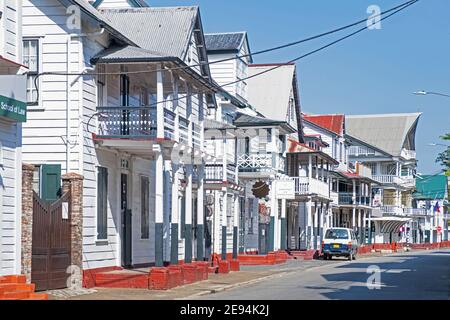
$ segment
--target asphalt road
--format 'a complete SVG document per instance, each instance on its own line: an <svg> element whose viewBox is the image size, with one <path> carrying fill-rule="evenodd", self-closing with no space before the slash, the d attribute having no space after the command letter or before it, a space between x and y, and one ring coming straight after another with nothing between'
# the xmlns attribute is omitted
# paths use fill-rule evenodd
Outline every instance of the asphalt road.
<svg viewBox="0 0 450 320"><path fill-rule="evenodd" d="M239 300L304 300L314 299L353 300L422 300L427 299L450 300L450 250L438 250L406 253L381 257L361 258L353 262L337 259L307 270L300 270L272 279L258 283L203 297L202 300L210 299ZM372 289L367 286L369 277L371 277L369 281ZM368 268L375 270L368 274Z"/></svg>

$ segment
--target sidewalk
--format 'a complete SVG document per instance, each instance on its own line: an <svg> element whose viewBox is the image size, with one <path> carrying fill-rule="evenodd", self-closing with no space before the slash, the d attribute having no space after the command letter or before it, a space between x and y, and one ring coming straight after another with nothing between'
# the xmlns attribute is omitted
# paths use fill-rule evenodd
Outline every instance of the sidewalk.
<svg viewBox="0 0 450 320"><path fill-rule="evenodd" d="M58 292L58 295L53 295L49 291L49 299L52 300L175 300L201 298L203 296L232 289L237 287L244 286L274 278L281 277L292 272L297 272L301 270L308 271L318 268L331 263L341 263L346 261L346 259L334 259L331 261L320 260L307 261L301 260L289 260L285 263L280 265L242 266L240 272L232 272L228 274L210 274L208 280L187 285L164 291L137 289L125 289L97 288L82 292L77 292L71 295L69 291ZM357 256L357 260L361 260L367 258L402 254L404 252L390 253L383 253L377 252ZM426 251L424 250L412 250L415 251Z"/></svg>

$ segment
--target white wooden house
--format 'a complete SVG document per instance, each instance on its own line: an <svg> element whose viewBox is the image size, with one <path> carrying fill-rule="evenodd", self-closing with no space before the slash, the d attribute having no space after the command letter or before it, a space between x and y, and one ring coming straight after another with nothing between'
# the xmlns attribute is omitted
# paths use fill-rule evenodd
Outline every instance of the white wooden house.
<svg viewBox="0 0 450 320"><path fill-rule="evenodd" d="M24 41L36 41L39 72L57 72L38 77L39 95L31 99L29 122L24 129L24 160L41 168L36 174L36 188L43 198L58 191L45 189L45 173L52 170L58 173L75 172L84 176L83 202L83 269L153 265L161 266L166 262L190 261L204 258L203 215L203 137L203 120L209 108L215 108L214 91L207 66L192 68L186 66L207 60L200 14L198 7L154 8L131 8L142 1L121 1L119 9L107 9L111 1L103 1L104 10L98 11L86 0L24 0ZM81 29L73 29L71 24L67 25L67 7L74 4L81 11ZM173 73L163 69L177 68ZM180 158L179 153L183 149L185 154Z"/></svg>
<svg viewBox="0 0 450 320"><path fill-rule="evenodd" d="M22 167L22 124L26 119L26 77L22 75L27 69L22 62L22 6L20 1L10 0L0 0L0 7L0 275L21 274L21 211Z"/></svg>
<svg viewBox="0 0 450 320"><path fill-rule="evenodd" d="M405 232L399 236L400 227L414 220L416 216L424 215L422 210L413 208L412 203L415 186L417 159L416 161L415 140L417 127L421 114L416 112L408 114L386 114L346 116L346 124L347 134L346 139L351 145L349 149L349 162L360 162L371 169L372 178L380 184L374 189L373 206L379 209L373 220L375 225L374 242L379 243L405 240Z"/></svg>

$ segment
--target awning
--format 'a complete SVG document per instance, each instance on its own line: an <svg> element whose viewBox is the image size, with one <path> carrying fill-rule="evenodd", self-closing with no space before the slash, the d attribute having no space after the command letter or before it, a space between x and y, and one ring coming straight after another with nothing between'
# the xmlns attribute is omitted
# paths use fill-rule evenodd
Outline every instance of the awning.
<svg viewBox="0 0 450 320"><path fill-rule="evenodd" d="M373 221L377 221L381 223L381 228L380 232L382 233L386 233L399 232L400 227L401 227L413 219L409 218L391 217L381 217L379 218L374 218L370 220Z"/></svg>
<svg viewBox="0 0 450 320"><path fill-rule="evenodd" d="M23 65L13 61L0 55L0 67L3 68L18 68L16 69L23 68L27 68L27 67Z"/></svg>

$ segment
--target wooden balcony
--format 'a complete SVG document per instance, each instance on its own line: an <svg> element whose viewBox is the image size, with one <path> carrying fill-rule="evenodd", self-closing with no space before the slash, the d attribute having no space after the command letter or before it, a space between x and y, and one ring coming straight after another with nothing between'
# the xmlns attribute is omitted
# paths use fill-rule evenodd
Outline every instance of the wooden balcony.
<svg viewBox="0 0 450 320"><path fill-rule="evenodd" d="M232 164L228 164L226 168L226 172L224 175L224 169L223 164L205 164L205 185L206 189L218 189L229 186L238 188L238 184L236 182L236 166Z"/></svg>
<svg viewBox="0 0 450 320"><path fill-rule="evenodd" d="M238 166L240 175L245 176L256 176L254 177L270 175L276 173L285 173L285 165L286 161L280 154L276 153L265 153L263 154L245 154L238 157Z"/></svg>
<svg viewBox="0 0 450 320"><path fill-rule="evenodd" d="M313 196L315 195L327 199L331 199L329 184L325 182L315 179L314 178L310 179L307 177L291 177L295 182L295 190L296 196L302 197L303 196Z"/></svg>
<svg viewBox="0 0 450 320"><path fill-rule="evenodd" d="M176 114L168 109L164 107L164 119L163 123L158 123L157 118L157 107L97 107L97 132L94 136L94 140L107 147L119 149L136 154L139 148L150 150L152 145L156 143L164 143L169 146L177 142L183 145L196 149L200 149L202 142L202 129L200 125L194 122L191 122L182 116L178 116L178 127L176 128ZM164 137L158 137L158 126L163 126ZM190 135L193 143L189 145Z"/></svg>

